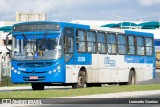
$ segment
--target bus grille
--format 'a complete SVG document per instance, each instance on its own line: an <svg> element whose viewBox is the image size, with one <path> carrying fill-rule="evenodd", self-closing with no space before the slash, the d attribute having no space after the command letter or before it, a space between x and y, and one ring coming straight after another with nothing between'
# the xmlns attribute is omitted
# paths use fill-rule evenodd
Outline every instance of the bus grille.
<svg viewBox="0 0 160 107"><path fill-rule="evenodd" d="M42 74L47 72L48 71L37 72L33 72L21 71L21 73L26 74Z"/></svg>
<svg viewBox="0 0 160 107"><path fill-rule="evenodd" d="M39 62L35 63L18 63L17 66L22 67L29 67L33 68L40 67L52 66L53 64L53 62Z"/></svg>
<svg viewBox="0 0 160 107"><path fill-rule="evenodd" d="M47 78L44 76L40 76L42 77L38 77L38 79L30 79L30 77L23 77L24 81L43 81Z"/></svg>

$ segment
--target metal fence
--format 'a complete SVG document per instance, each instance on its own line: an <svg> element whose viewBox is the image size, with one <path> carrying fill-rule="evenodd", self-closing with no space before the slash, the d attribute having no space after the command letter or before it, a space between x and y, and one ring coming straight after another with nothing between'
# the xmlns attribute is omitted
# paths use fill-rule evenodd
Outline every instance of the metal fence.
<svg viewBox="0 0 160 107"><path fill-rule="evenodd" d="M4 53L3 53L1 54L0 55L0 84L2 84L3 79L7 77L8 78L12 77L11 76L11 71L10 73L11 68L11 64L9 59L9 55L8 55Z"/></svg>
<svg viewBox="0 0 160 107"><path fill-rule="evenodd" d="M11 71L10 73L11 67L11 63L8 61L9 62L5 61L4 62L0 62L0 84L2 82L2 78L5 77L11 77Z"/></svg>

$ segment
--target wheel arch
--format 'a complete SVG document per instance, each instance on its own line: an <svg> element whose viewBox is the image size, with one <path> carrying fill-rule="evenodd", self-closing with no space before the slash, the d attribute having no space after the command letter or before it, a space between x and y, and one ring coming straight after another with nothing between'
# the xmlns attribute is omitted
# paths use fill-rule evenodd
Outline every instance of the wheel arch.
<svg viewBox="0 0 160 107"><path fill-rule="evenodd" d="M136 71L134 67L133 66L130 70L129 75L130 76L132 72L134 72L136 76Z"/></svg>
<svg viewBox="0 0 160 107"><path fill-rule="evenodd" d="M129 82L132 75L133 74L134 74L134 78L136 83L136 71L134 67L133 66L130 70L128 77L128 82Z"/></svg>
<svg viewBox="0 0 160 107"><path fill-rule="evenodd" d="M78 76L80 72L85 72L86 76L86 80L84 81L87 81L87 76L88 78L87 74L87 70L85 66L82 66L79 70Z"/></svg>

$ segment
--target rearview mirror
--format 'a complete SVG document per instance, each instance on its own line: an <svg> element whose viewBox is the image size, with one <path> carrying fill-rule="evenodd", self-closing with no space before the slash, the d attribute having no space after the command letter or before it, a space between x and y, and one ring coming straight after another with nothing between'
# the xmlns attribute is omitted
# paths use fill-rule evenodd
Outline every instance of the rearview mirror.
<svg viewBox="0 0 160 107"><path fill-rule="evenodd" d="M10 32L6 37L6 49L10 52L12 51L7 47L9 42L9 38L7 37L12 33Z"/></svg>

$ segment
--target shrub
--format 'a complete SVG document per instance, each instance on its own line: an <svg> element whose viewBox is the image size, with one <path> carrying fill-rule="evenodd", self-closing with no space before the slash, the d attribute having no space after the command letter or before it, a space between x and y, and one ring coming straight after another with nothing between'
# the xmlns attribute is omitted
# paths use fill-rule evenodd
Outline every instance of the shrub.
<svg viewBox="0 0 160 107"><path fill-rule="evenodd" d="M1 86L8 86L12 85L11 82L11 78L8 76L3 76L1 82Z"/></svg>

